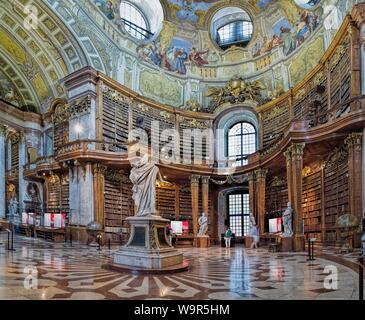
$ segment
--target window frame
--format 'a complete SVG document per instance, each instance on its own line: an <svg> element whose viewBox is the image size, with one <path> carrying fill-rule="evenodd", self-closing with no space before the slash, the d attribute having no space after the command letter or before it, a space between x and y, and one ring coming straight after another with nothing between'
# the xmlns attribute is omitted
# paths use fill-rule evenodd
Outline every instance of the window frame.
<svg viewBox="0 0 365 320"><path fill-rule="evenodd" d="M245 45L246 47L251 40L252 40L254 31L254 25L252 21L253 20L248 20L241 19L239 20L230 21L216 29L215 41L219 47L223 48L232 46L233 45L244 43L247 45ZM220 37L220 30L221 30L232 25L234 29L234 30L231 35L231 30L229 30L229 39L227 40L222 41ZM244 34L245 27L245 23L251 24L249 28L251 32L249 33L247 37L247 41L246 42L245 32ZM241 25L242 25L241 36L240 34L239 30L238 30ZM231 40L237 38L238 38L241 37L240 40Z"/></svg>
<svg viewBox="0 0 365 320"><path fill-rule="evenodd" d="M242 126L243 124L247 124L251 126L254 130L254 132L250 133L241 133L241 134L235 136L240 136L241 151L242 155L236 155L235 154L236 158L240 158L248 156L258 151L258 133L257 129L255 125L248 121L238 121L231 125L226 132L225 138L226 144L226 156L228 161L231 161L231 157L229 154L230 142L229 140L230 136L230 132L236 125L241 124L241 132L242 132ZM243 137L246 136L250 136L248 135L252 135L254 136L255 146L255 150L253 153L249 153L243 154L243 145L244 147L243 141ZM241 159L239 165L237 165L237 159L235 162L236 166L243 166L248 164L243 162L247 160Z"/></svg>
<svg viewBox="0 0 365 320"><path fill-rule="evenodd" d="M227 223L236 237L245 237L249 235L250 223L250 203L249 192L246 190L237 190L239 191L234 191L227 194L226 202L227 208ZM240 197L241 208L241 212L238 214L231 214L230 210L230 206L231 204L230 200L232 196L236 196L239 195ZM235 226L231 225L231 217L240 217L241 228L240 233L241 231L241 235L238 234L236 230L237 230ZM245 214L245 209L247 209L247 211ZM246 196L246 199L244 199L244 196Z"/></svg>
<svg viewBox="0 0 365 320"><path fill-rule="evenodd" d="M132 3L128 1L124 0L120 2L119 9L119 10L121 14L121 7L124 3L125 4L136 10L140 15L142 18L144 22L146 27L139 26L136 22L129 19L127 19L120 14L120 18L123 20L125 20L142 29L153 35L151 31L150 23L149 20L143 10L133 3ZM136 36L127 29L128 26L124 26L129 35L138 40L145 40L149 39L147 36L143 37L139 34L139 36ZM134 30L132 27L132 31Z"/></svg>

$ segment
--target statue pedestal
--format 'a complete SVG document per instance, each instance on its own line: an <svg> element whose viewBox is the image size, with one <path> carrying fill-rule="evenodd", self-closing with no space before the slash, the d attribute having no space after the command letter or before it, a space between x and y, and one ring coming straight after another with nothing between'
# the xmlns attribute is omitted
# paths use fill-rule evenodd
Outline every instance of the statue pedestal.
<svg viewBox="0 0 365 320"><path fill-rule="evenodd" d="M293 237L285 237L281 238L281 251L284 252L293 252Z"/></svg>
<svg viewBox="0 0 365 320"><path fill-rule="evenodd" d="M197 247L202 248L206 248L210 247L210 240L209 236L203 236L201 237L197 237Z"/></svg>
<svg viewBox="0 0 365 320"><path fill-rule="evenodd" d="M246 236L245 239L245 248L250 248L253 242L253 237L249 236Z"/></svg>
<svg viewBox="0 0 365 320"><path fill-rule="evenodd" d="M294 250L297 252L301 252L305 251L305 239L304 235L295 235L294 240Z"/></svg>
<svg viewBox="0 0 365 320"><path fill-rule="evenodd" d="M154 270L159 271L168 268L174 268L176 265L176 269L183 268L183 255L170 245L166 235L166 226L169 221L158 216L150 216L142 217L137 216L126 218L130 224L131 233L127 244L114 254L113 263L110 267L113 268L115 265L119 269L123 268L131 270L141 271L145 270L150 272ZM186 263L184 269L187 269Z"/></svg>

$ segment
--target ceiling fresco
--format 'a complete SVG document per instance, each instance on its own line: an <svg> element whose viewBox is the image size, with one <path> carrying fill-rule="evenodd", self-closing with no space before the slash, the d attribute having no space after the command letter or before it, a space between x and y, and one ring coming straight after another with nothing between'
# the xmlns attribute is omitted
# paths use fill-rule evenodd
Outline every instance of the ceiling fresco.
<svg viewBox="0 0 365 320"><path fill-rule="evenodd" d="M232 47L224 51L217 46L211 36L209 21L228 2L223 0L129 0L154 21L155 33L151 39L143 41L134 38L127 32L120 20L120 0L82 0L78 1L60 0L33 0L40 12L39 29L29 31L22 28L22 7L8 2L0 2L0 74L1 98L20 108L33 105L39 112L45 112L51 100L65 95L61 79L68 74L88 65L104 73L124 85L145 96L176 107L184 107L187 101L196 100L202 107L210 105L210 99L206 94L212 88L223 87L235 76L253 83L262 83L265 99L270 99L296 85L318 62L330 44L345 16L357 0L229 0L229 7L238 6L249 14L254 24L253 38L245 48ZM161 6L158 14L151 9Z"/></svg>

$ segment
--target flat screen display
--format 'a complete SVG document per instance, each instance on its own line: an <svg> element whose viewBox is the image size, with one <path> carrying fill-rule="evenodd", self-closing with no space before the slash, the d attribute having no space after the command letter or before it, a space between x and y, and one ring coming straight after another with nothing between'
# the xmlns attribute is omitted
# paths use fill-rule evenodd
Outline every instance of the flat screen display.
<svg viewBox="0 0 365 320"><path fill-rule="evenodd" d="M269 233L275 233L282 232L282 218L276 218L272 219L269 219Z"/></svg>
<svg viewBox="0 0 365 320"><path fill-rule="evenodd" d="M181 221L171 221L171 224L172 232L178 235L181 235L183 232L183 222Z"/></svg>

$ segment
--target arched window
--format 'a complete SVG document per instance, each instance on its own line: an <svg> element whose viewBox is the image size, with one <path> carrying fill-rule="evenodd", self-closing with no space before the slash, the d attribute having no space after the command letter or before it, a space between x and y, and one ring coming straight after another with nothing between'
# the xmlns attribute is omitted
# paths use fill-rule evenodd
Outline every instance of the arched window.
<svg viewBox="0 0 365 320"><path fill-rule="evenodd" d="M247 236L249 232L250 224L250 214L249 197L249 193L240 191L242 192L228 194L227 202L228 208L227 213L228 211L228 222L229 226L236 237Z"/></svg>
<svg viewBox="0 0 365 320"><path fill-rule="evenodd" d="M240 20L242 21L237 21L231 22L219 28L217 32L217 44L223 49L225 49L232 45L241 46L246 46L252 37L253 29L253 25L251 21L246 21Z"/></svg>
<svg viewBox="0 0 365 320"><path fill-rule="evenodd" d="M224 7L213 15L210 29L211 37L217 44L221 49L225 50L234 45L235 46L245 47L249 43L252 38L253 34L253 24L252 20L250 16L246 11L239 7Z"/></svg>
<svg viewBox="0 0 365 320"><path fill-rule="evenodd" d="M234 125L229 129L228 134L227 140L228 152L228 156L229 160L235 160L235 166L242 166L247 164L247 156L251 154L256 152L257 147L256 140L256 130L254 126L250 123L246 122L239 122Z"/></svg>
<svg viewBox="0 0 365 320"><path fill-rule="evenodd" d="M127 32L136 38L142 40L151 38L153 35L150 30L147 19L146 18L142 11L140 11L137 7L130 3L123 0L120 5L120 13L121 19Z"/></svg>

